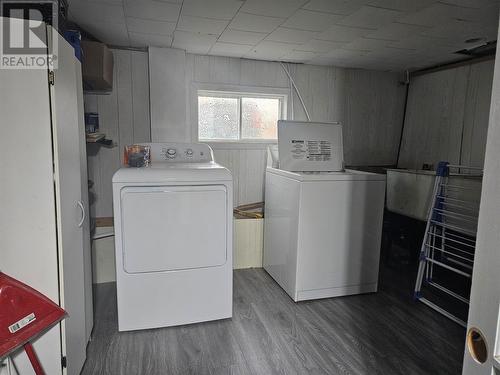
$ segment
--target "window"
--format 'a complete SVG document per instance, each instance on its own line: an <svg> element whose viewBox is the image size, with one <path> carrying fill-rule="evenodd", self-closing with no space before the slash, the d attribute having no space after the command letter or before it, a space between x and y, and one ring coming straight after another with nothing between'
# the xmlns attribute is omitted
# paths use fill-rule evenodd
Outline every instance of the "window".
<svg viewBox="0 0 500 375"><path fill-rule="evenodd" d="M285 99L285 95L276 95L245 93L239 93L220 91L198 91L198 136L199 140L218 141L244 141L277 140L277 121L283 118Z"/></svg>

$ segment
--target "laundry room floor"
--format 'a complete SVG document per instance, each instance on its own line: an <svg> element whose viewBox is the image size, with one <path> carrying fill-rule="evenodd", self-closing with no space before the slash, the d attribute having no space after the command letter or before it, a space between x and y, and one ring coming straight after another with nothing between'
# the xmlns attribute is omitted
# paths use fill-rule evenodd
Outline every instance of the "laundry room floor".
<svg viewBox="0 0 500 375"><path fill-rule="evenodd" d="M383 267L379 293L294 303L263 269L234 270L234 307L232 319L171 328L118 333L117 327L115 283L99 284L95 289L96 307L95 327L88 349L88 358L82 374L121 374L125 375L138 374L212 374L216 375L231 374L357 374L361 375L420 374L461 374L465 329L422 304L411 300L412 281L408 275L413 269Z"/></svg>

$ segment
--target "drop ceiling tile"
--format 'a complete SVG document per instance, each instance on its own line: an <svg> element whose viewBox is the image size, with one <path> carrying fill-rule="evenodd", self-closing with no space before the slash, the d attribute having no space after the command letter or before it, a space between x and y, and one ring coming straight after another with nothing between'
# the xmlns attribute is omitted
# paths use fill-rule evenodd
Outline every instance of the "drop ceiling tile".
<svg viewBox="0 0 500 375"><path fill-rule="evenodd" d="M290 16L303 5L308 1L306 0L247 0L240 10L243 12L260 15L279 17L285 17L285 18Z"/></svg>
<svg viewBox="0 0 500 375"><path fill-rule="evenodd" d="M397 41L408 36L414 35L426 30L429 30L430 28L425 26L405 24L394 22L380 28L380 29L370 32L365 36L369 38L380 39Z"/></svg>
<svg viewBox="0 0 500 375"><path fill-rule="evenodd" d="M471 8L467 8L451 5L440 3L436 3L417 12L412 13L399 19L398 22L416 25L430 26L430 27L443 24L455 19L474 21L480 21L483 17L480 10ZM497 19L498 14L496 16Z"/></svg>
<svg viewBox="0 0 500 375"><path fill-rule="evenodd" d="M350 27L339 25L334 25L329 28L315 37L317 39L330 41L341 42L350 42L358 38L366 35L373 32L373 29Z"/></svg>
<svg viewBox="0 0 500 375"><path fill-rule="evenodd" d="M371 59L382 59L387 61L396 62L400 62L404 61L405 62L412 61L418 57L418 51L414 49L406 49L387 47L383 47L371 51L367 56Z"/></svg>
<svg viewBox="0 0 500 375"><path fill-rule="evenodd" d="M400 41L390 42L387 47L414 49L424 51L429 54L434 53L431 51L447 51L452 52L457 49L457 45L443 39L437 38L433 38L425 36L419 35L414 35L409 37L401 39Z"/></svg>
<svg viewBox="0 0 500 375"><path fill-rule="evenodd" d="M363 6L362 8L338 22L341 25L355 27L359 27L377 29L390 23L403 16L405 14L399 11L368 6Z"/></svg>
<svg viewBox="0 0 500 375"><path fill-rule="evenodd" d="M496 28L492 28L488 29L487 26L473 22L455 20L424 30L419 34L421 35L436 38L444 39L455 44L464 44L464 49L466 44L465 41L472 38L483 38L487 41L494 40L496 39Z"/></svg>
<svg viewBox="0 0 500 375"><path fill-rule="evenodd" d="M218 39L221 42L237 44L241 44L254 45L258 43L268 35L267 33L251 32L247 31L235 30L227 28Z"/></svg>
<svg viewBox="0 0 500 375"><path fill-rule="evenodd" d="M403 11L408 12L415 12L431 5L432 4L437 2L437 0L368 0L367 5L383 8Z"/></svg>
<svg viewBox="0 0 500 375"><path fill-rule="evenodd" d="M387 46L390 41L377 39L370 39L361 37L345 45L343 48L357 50L375 50Z"/></svg>
<svg viewBox="0 0 500 375"><path fill-rule="evenodd" d="M226 20L231 20L236 14L244 2L239 0L211 0L208 5L206 0L184 0L182 8L182 14L185 15Z"/></svg>
<svg viewBox="0 0 500 375"><path fill-rule="evenodd" d="M313 39L305 43L300 46L297 50L309 52L323 53L328 52L334 49L340 48L346 44L345 42L335 42Z"/></svg>
<svg viewBox="0 0 500 375"><path fill-rule="evenodd" d="M224 56L237 57L241 57L247 53L251 50L253 46L251 45L236 44L219 42L219 41L214 44L209 52L210 55Z"/></svg>
<svg viewBox="0 0 500 375"><path fill-rule="evenodd" d="M201 54L207 54L211 47L216 42L217 36L213 35L202 34L186 32L182 31L174 31L174 38L172 44L173 47L183 49L190 53Z"/></svg>
<svg viewBox="0 0 500 375"><path fill-rule="evenodd" d="M325 57L329 57L339 59L357 59L370 53L372 51L366 50L350 50L341 48L330 51L329 53L325 54Z"/></svg>
<svg viewBox="0 0 500 375"><path fill-rule="evenodd" d="M228 20L221 20L199 17L181 15L177 26L177 30L205 34L209 34L220 35L224 30L228 24Z"/></svg>
<svg viewBox="0 0 500 375"><path fill-rule="evenodd" d="M135 47L153 46L156 47L170 47L172 42L172 36L168 35L164 35L141 33L129 32L130 44Z"/></svg>
<svg viewBox="0 0 500 375"><path fill-rule="evenodd" d="M239 12L232 21L229 26L229 28L238 30L256 32L270 33L282 23L286 19L282 18L270 17L266 16L256 15L240 12Z"/></svg>
<svg viewBox="0 0 500 375"><path fill-rule="evenodd" d="M81 23L85 22L95 24L102 23L125 24L125 20L123 8L121 4L99 3L83 1L73 1L70 8L73 21L74 20Z"/></svg>
<svg viewBox="0 0 500 375"><path fill-rule="evenodd" d="M172 35L174 31L176 26L176 22L170 22L150 20L136 18L130 17L126 17L126 23L128 31L137 33L146 34Z"/></svg>
<svg viewBox="0 0 500 375"><path fill-rule="evenodd" d="M303 6L304 10L305 9L322 12L326 12L331 13L342 15L347 15L351 14L360 9L363 5L363 1L359 0L312 0Z"/></svg>
<svg viewBox="0 0 500 375"><path fill-rule="evenodd" d="M124 0L125 14L126 16L130 17L172 22L177 22L180 12L181 4L171 3L149 0Z"/></svg>
<svg viewBox="0 0 500 375"><path fill-rule="evenodd" d="M284 27L304 30L313 31L324 31L330 26L344 17L345 16L318 12L314 11L305 10L301 9L294 13L286 22L281 25Z"/></svg>
<svg viewBox="0 0 500 375"><path fill-rule="evenodd" d="M266 37L266 40L271 41L287 43L304 43L308 41L313 38L317 33L309 31L293 29L290 29L282 27L278 27L278 28Z"/></svg>
<svg viewBox="0 0 500 375"><path fill-rule="evenodd" d="M244 57L251 58L260 59L279 60L280 57L292 51L301 45L295 44L283 43L268 41L264 40L250 50Z"/></svg>
<svg viewBox="0 0 500 375"><path fill-rule="evenodd" d="M440 0L440 2L451 5L453 5L472 8L480 8L491 5L499 2L496 0Z"/></svg>

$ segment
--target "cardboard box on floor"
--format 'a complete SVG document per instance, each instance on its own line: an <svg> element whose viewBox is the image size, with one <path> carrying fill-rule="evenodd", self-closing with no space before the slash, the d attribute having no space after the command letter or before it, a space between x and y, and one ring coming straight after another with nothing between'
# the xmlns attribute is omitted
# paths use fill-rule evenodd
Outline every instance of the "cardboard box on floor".
<svg viewBox="0 0 500 375"><path fill-rule="evenodd" d="M113 82L113 56L111 52L104 43L89 41L82 41L81 44L83 52L82 72L84 84L86 89L101 91L99 90L106 91L112 90Z"/></svg>

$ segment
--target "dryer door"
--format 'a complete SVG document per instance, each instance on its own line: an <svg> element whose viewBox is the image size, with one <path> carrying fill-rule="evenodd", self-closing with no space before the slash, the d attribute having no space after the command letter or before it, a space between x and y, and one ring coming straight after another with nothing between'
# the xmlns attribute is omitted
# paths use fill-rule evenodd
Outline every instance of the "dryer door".
<svg viewBox="0 0 500 375"><path fill-rule="evenodd" d="M130 273L156 272L213 267L223 265L227 258L227 194L226 187L221 184L211 186L171 186L149 187L126 187L121 190L121 212L123 264L125 272Z"/></svg>

